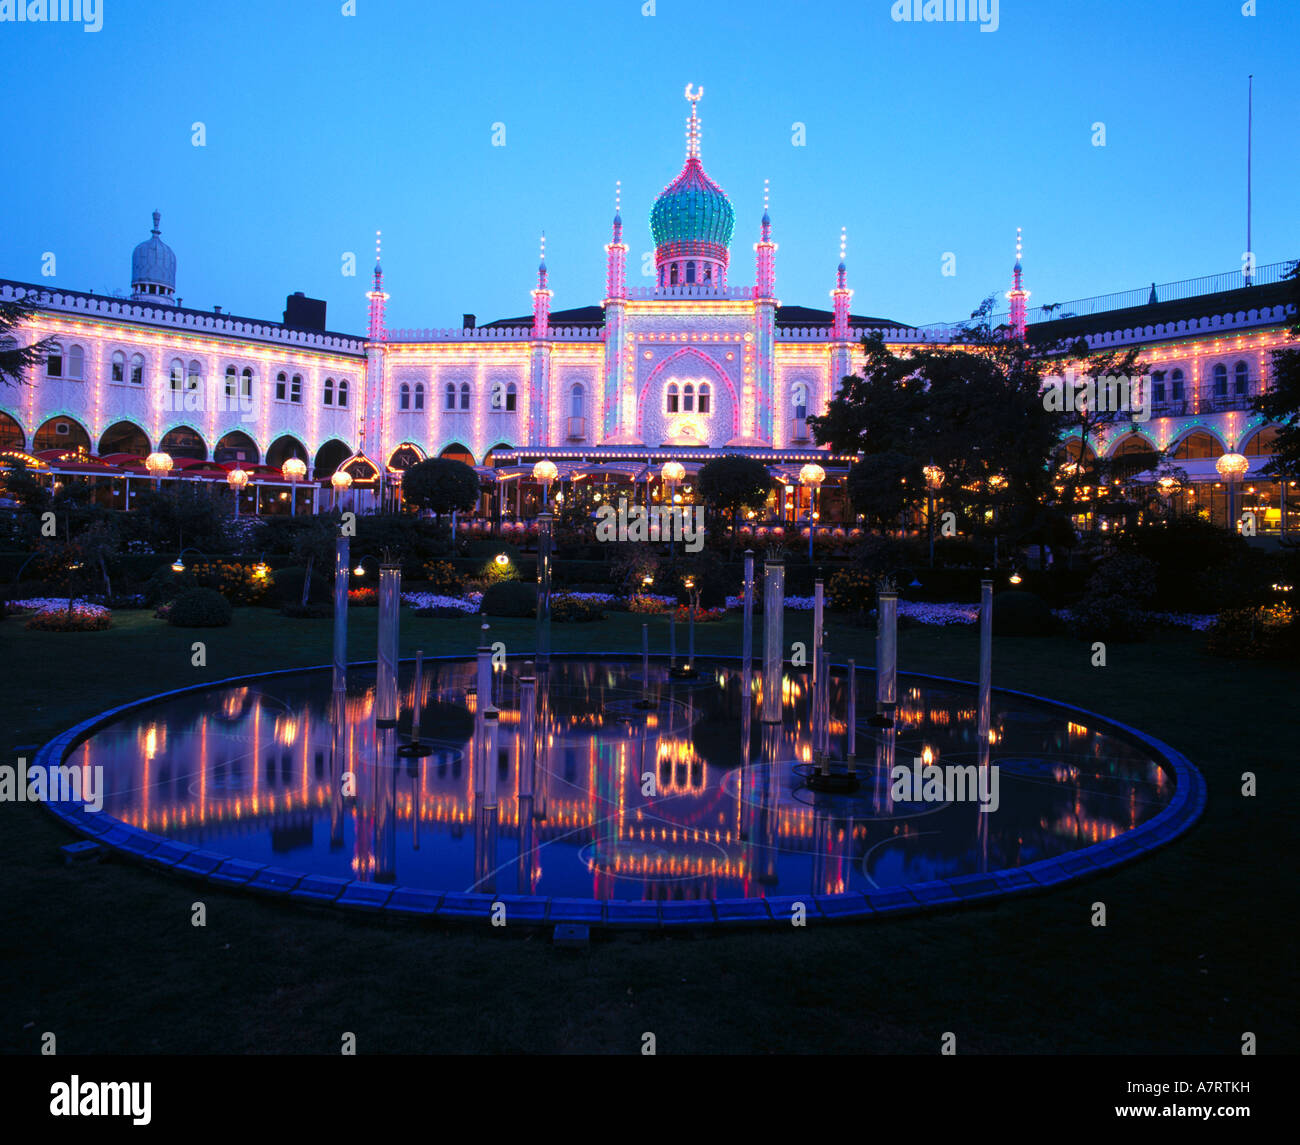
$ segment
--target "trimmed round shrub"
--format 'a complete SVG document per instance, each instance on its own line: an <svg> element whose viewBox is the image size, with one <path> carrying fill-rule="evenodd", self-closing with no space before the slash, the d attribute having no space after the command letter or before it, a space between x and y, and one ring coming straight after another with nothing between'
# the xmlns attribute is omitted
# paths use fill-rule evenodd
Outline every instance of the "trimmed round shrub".
<svg viewBox="0 0 1300 1145"><path fill-rule="evenodd" d="M1041 598L1032 593L1021 591L1006 591L993 596L993 633L999 636L1050 636L1055 626L1052 611Z"/></svg>
<svg viewBox="0 0 1300 1145"><path fill-rule="evenodd" d="M480 612L485 615L500 617L527 617L536 615L537 588L535 584L517 581L505 581L488 587L485 591L480 606Z"/></svg>
<svg viewBox="0 0 1300 1145"><path fill-rule="evenodd" d="M605 619L605 614L601 605L593 601L569 597L553 597L551 617L555 622L591 622Z"/></svg>
<svg viewBox="0 0 1300 1145"><path fill-rule="evenodd" d="M171 603L167 616L168 624L179 627L218 627L230 625L232 617L232 606L216 589L194 588L182 592Z"/></svg>
<svg viewBox="0 0 1300 1145"><path fill-rule="evenodd" d="M151 575L144 585L144 594L147 604L154 606L171 602L183 591L199 586L192 567L188 567L184 572L176 573L169 564L158 567Z"/></svg>
<svg viewBox="0 0 1300 1145"><path fill-rule="evenodd" d="M287 605L301 606L303 585L306 572L305 567L298 566L274 571L273 583L267 597L270 603L283 609ZM332 597L332 588L330 580L313 568L308 599L308 604L325 604L330 602Z"/></svg>

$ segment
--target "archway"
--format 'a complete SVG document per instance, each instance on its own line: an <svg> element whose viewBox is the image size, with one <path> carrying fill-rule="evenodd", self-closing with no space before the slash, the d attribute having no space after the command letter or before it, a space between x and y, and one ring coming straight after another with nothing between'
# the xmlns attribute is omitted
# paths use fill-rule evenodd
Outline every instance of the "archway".
<svg viewBox="0 0 1300 1145"><path fill-rule="evenodd" d="M206 444L198 432L188 426L177 426L167 432L160 441L160 450L174 458L189 459L205 461L208 455Z"/></svg>
<svg viewBox="0 0 1300 1145"><path fill-rule="evenodd" d="M423 460L425 456L422 450L412 443L406 442L399 445L393 452L388 461L388 470L393 471L403 471Z"/></svg>
<svg viewBox="0 0 1300 1145"><path fill-rule="evenodd" d="M1279 428L1275 425L1263 425L1249 437L1239 450L1245 456L1270 456L1276 451L1276 443L1280 433Z"/></svg>
<svg viewBox="0 0 1300 1145"><path fill-rule="evenodd" d="M331 439L323 444L317 452L314 467L314 475L318 480L331 476L352 454L352 450L342 442L337 439Z"/></svg>
<svg viewBox="0 0 1300 1145"><path fill-rule="evenodd" d="M295 457L305 462L309 462L309 455L304 445L297 439L291 435L283 435L275 440L268 449L266 455L266 465L273 469L280 469L290 457Z"/></svg>
<svg viewBox="0 0 1300 1145"><path fill-rule="evenodd" d="M57 416L46 421L37 430L33 439L33 452L38 453L49 450L73 451L80 450L88 453L90 448L90 439L88 433L82 425L74 419L66 416Z"/></svg>
<svg viewBox="0 0 1300 1145"><path fill-rule="evenodd" d="M458 460L472 467L476 464L473 454L465 447L456 441L447 445L440 453L438 457Z"/></svg>
<svg viewBox="0 0 1300 1145"><path fill-rule="evenodd" d="M1225 453L1224 446L1214 435L1202 430L1195 430L1182 439L1173 450L1171 456L1176 460L1191 460L1216 458Z"/></svg>
<svg viewBox="0 0 1300 1145"><path fill-rule="evenodd" d="M237 463L241 465L254 465L258 463L260 454L257 445L248 434L238 430L228 432L220 438L214 450L214 461L218 463Z"/></svg>
<svg viewBox="0 0 1300 1145"><path fill-rule="evenodd" d="M0 450L24 450L26 441L25 436L19 423L8 414L0 411Z"/></svg>
<svg viewBox="0 0 1300 1145"><path fill-rule="evenodd" d="M144 430L134 423L127 421L120 421L110 426L102 435L99 443L98 452L100 457L115 454L126 454L143 458L150 453L150 441Z"/></svg>

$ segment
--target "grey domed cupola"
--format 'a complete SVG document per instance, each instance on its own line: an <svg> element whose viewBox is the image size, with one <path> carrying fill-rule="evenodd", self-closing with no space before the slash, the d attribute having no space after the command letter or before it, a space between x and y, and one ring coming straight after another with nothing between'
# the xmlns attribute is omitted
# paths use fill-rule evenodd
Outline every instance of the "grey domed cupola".
<svg viewBox="0 0 1300 1145"><path fill-rule="evenodd" d="M133 301L149 301L171 305L175 305L176 269L176 258L174 252L159 236L160 213L156 209L153 213L153 230L150 238L135 247L132 258L131 297Z"/></svg>

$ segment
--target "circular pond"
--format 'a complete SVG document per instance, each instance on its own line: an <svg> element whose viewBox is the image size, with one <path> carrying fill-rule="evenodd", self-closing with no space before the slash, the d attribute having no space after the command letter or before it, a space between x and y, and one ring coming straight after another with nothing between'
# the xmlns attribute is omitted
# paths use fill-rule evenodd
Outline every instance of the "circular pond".
<svg viewBox="0 0 1300 1145"><path fill-rule="evenodd" d="M399 729L376 728L374 668L352 668L344 696L334 698L328 671L278 673L173 693L98 717L44 748L43 760L101 769L105 803L99 815L66 803L55 810L107 845L193 876L311 901L448 917L488 917L495 902L531 921L587 921L612 925L782 921L801 910L817 918L882 914L1039 889L1098 871L1173 838L1195 818L1204 800L1200 776L1179 755L1136 730L1020 693L994 692L990 744L980 756L974 690L957 682L903 676L894 727L870 727L874 676L859 670L855 756L859 786L848 794L814 792L803 781L811 759L811 686L806 672L786 670L783 724L763 724L758 703L746 702L736 661L700 661L696 680L671 680L663 663L652 663L647 690L639 661L556 658L538 680L532 720L522 710L521 663L511 662L492 674L497 734L476 733L475 664L462 658L425 661L420 700L422 753L404 754L415 696L412 664L401 665ZM846 674L837 669L830 682L829 742L837 759L848 747Z"/></svg>

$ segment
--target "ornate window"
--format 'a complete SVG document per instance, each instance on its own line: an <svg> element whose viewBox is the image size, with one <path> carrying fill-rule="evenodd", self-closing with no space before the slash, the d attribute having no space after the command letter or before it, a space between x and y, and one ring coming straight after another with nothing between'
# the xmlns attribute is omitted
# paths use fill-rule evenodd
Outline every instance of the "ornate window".
<svg viewBox="0 0 1300 1145"><path fill-rule="evenodd" d="M585 392L584 387L581 383L577 383L572 386L570 393L570 416L574 418L580 418L584 417L584 400Z"/></svg>
<svg viewBox="0 0 1300 1145"><path fill-rule="evenodd" d="M517 409L517 388L514 382L507 384L505 398L505 412L515 412Z"/></svg>
<svg viewBox="0 0 1300 1145"><path fill-rule="evenodd" d="M186 386L187 392L196 393L200 391L202 380L202 369L200 363L196 360L192 360L189 364L187 380Z"/></svg>
<svg viewBox="0 0 1300 1145"><path fill-rule="evenodd" d="M413 408L418 411L424 410L425 406L425 386L421 381L414 384L414 399Z"/></svg>
<svg viewBox="0 0 1300 1145"><path fill-rule="evenodd" d="M288 379L286 373L282 371L277 374L276 382L275 395L276 400L284 402L287 398Z"/></svg>
<svg viewBox="0 0 1300 1145"><path fill-rule="evenodd" d="M679 389L676 382L670 382L667 387L666 392L666 412L670 414L678 413L679 407Z"/></svg>
<svg viewBox="0 0 1300 1145"><path fill-rule="evenodd" d="M710 413L711 397L711 388L709 382L700 382L698 392L698 411L701 415Z"/></svg>
<svg viewBox="0 0 1300 1145"><path fill-rule="evenodd" d="M342 379L338 382L337 397L337 405L340 409L348 407L348 397L349 383L347 379Z"/></svg>
<svg viewBox="0 0 1300 1145"><path fill-rule="evenodd" d="M323 405L330 406L334 404L334 393L335 385L333 377L327 377L324 382L323 391Z"/></svg>
<svg viewBox="0 0 1300 1145"><path fill-rule="evenodd" d="M145 362L143 355L136 353L131 360L131 365L130 382L133 384L143 384Z"/></svg>
<svg viewBox="0 0 1300 1145"><path fill-rule="evenodd" d="M683 384L682 405L682 410L687 413L694 412L695 406L695 388L693 383L687 382Z"/></svg>
<svg viewBox="0 0 1300 1145"><path fill-rule="evenodd" d="M470 387L468 383L462 383L460 390L460 410L467 411L470 407Z"/></svg>
<svg viewBox="0 0 1300 1145"><path fill-rule="evenodd" d="M1214 395L1217 398L1223 398L1227 397L1228 391L1228 378L1227 367L1222 363L1218 363L1213 367Z"/></svg>
<svg viewBox="0 0 1300 1145"><path fill-rule="evenodd" d="M409 410L411 403L411 392L409 383L402 382L399 387L399 410Z"/></svg>
<svg viewBox="0 0 1300 1145"><path fill-rule="evenodd" d="M174 359L170 367L169 378L170 390L174 393L180 393L184 385L184 366L180 359Z"/></svg>
<svg viewBox="0 0 1300 1145"><path fill-rule="evenodd" d="M56 342L51 344L48 350L46 360L46 375L50 378L63 378L64 365L63 350L61 344Z"/></svg>
<svg viewBox="0 0 1300 1145"><path fill-rule="evenodd" d="M808 385L803 382L797 382L792 389L792 397L793 415L795 419L801 421L806 419L807 415L808 393Z"/></svg>
<svg viewBox="0 0 1300 1145"><path fill-rule="evenodd" d="M452 411L456 409L456 384L448 382L445 388L445 410Z"/></svg>
<svg viewBox="0 0 1300 1145"><path fill-rule="evenodd" d="M241 377L241 385L240 394L241 398L251 401L253 390L253 370L249 367L245 367L242 372Z"/></svg>
<svg viewBox="0 0 1300 1145"><path fill-rule="evenodd" d="M126 360L125 355L122 351L118 350L113 352L111 363L111 370L110 377L112 382L120 383L125 381Z"/></svg>
<svg viewBox="0 0 1300 1145"><path fill-rule="evenodd" d="M302 399L302 384L303 380L301 375L295 374L292 378L290 386L290 396L289 400L294 403L301 403Z"/></svg>
<svg viewBox="0 0 1300 1145"><path fill-rule="evenodd" d="M1246 361L1240 360L1234 366L1234 393L1238 396L1247 395L1249 387L1249 369Z"/></svg>
<svg viewBox="0 0 1300 1145"><path fill-rule="evenodd" d="M1175 402L1183 401L1184 397L1184 374L1181 368L1176 368L1171 371L1170 377L1171 391L1171 400Z"/></svg>
<svg viewBox="0 0 1300 1145"><path fill-rule="evenodd" d="M67 378L73 380L81 380L84 375L84 352L82 346L74 344L69 349L67 360Z"/></svg>

